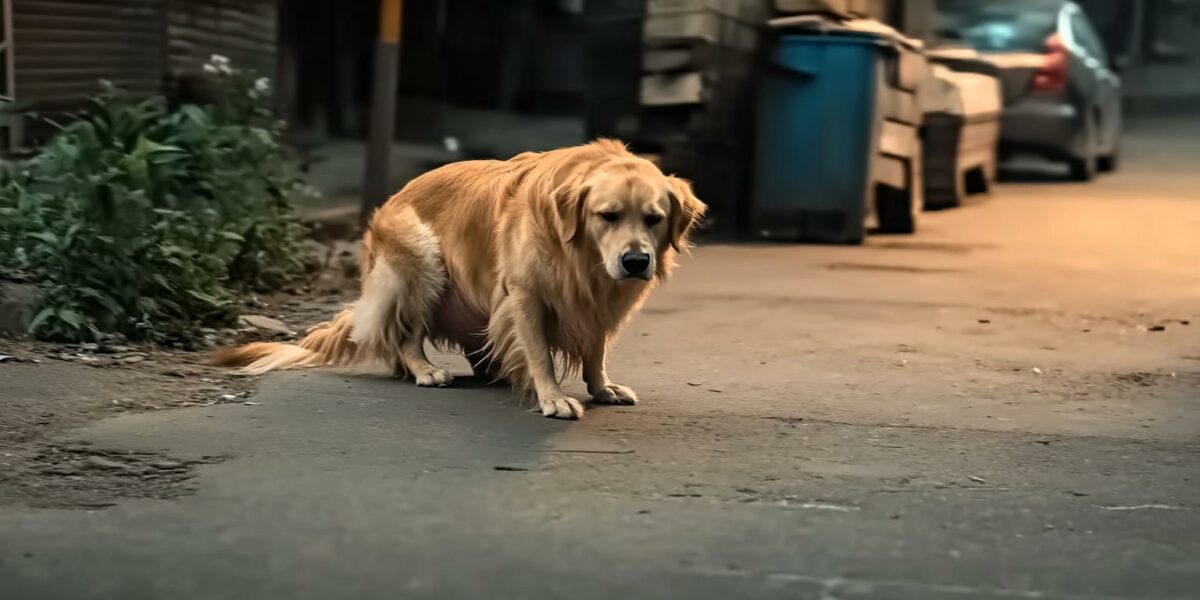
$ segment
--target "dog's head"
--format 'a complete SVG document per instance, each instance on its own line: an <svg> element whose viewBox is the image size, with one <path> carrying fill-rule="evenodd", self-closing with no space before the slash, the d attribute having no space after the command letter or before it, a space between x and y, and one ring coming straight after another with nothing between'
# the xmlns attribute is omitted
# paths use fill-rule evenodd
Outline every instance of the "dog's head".
<svg viewBox="0 0 1200 600"><path fill-rule="evenodd" d="M667 253L685 248L690 231L706 210L705 205L695 196L689 183L676 177L663 175L651 162L632 158L607 163L560 190L558 201L564 241L592 248L600 256L605 272L616 281L649 281L667 265Z"/></svg>

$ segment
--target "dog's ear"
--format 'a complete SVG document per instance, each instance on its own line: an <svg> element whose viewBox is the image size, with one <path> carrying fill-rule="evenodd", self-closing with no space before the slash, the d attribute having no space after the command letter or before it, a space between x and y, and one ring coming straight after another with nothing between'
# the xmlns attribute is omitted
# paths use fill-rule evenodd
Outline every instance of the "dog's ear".
<svg viewBox="0 0 1200 600"><path fill-rule="evenodd" d="M669 217L669 239L671 247L678 252L687 246L688 235L699 220L703 217L707 210L707 206L695 196L690 182L674 176L667 176L668 186L668 194L671 204L671 211Z"/></svg>
<svg viewBox="0 0 1200 600"><path fill-rule="evenodd" d="M565 243L572 243L578 238L580 231L584 226L584 211L587 197L590 191L589 187L576 184L569 184L561 187L556 193L556 199L561 235Z"/></svg>

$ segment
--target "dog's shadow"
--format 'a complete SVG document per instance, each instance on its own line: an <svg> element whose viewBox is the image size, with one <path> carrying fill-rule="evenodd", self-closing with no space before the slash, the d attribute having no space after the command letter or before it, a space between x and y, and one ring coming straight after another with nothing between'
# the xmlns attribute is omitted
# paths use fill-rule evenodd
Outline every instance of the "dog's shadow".
<svg viewBox="0 0 1200 600"><path fill-rule="evenodd" d="M455 375L453 382L447 387L461 389L498 389L511 388L510 384L503 380L498 380L490 377L471 374L473 375Z"/></svg>
<svg viewBox="0 0 1200 600"><path fill-rule="evenodd" d="M515 399L536 405L536 401L533 394L523 395L518 391L513 390L510 384L503 379L499 380L490 377L478 375L455 375L454 381L447 387L465 390L478 390L489 389L510 391ZM596 409L619 408L628 408L628 406L614 404L600 403L593 401L590 395L585 393L572 393L571 395L578 399L591 410Z"/></svg>
<svg viewBox="0 0 1200 600"><path fill-rule="evenodd" d="M476 402L494 405L498 404L518 409L522 412L540 413L536 396L533 392L526 393L513 389L510 383L503 379L498 380L488 376L472 374L454 373L454 380L446 387L416 387L411 378L404 377L400 378L377 375L366 375L369 379L388 380L407 386L412 386L419 396L424 397L426 393L437 394L441 392L451 392L450 396L458 396L452 392L474 391L483 392L468 399L459 398L466 402ZM579 390L568 390L569 394L580 401L588 411L629 408L628 406L594 402L590 395Z"/></svg>

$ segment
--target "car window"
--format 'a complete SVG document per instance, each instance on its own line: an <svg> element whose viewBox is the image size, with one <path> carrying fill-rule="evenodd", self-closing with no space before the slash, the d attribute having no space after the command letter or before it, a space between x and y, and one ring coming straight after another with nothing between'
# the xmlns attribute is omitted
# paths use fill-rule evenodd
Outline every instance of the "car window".
<svg viewBox="0 0 1200 600"><path fill-rule="evenodd" d="M1083 47L1087 54L1104 64L1108 63L1107 57L1099 38L1084 15L1078 11L1074 11L1071 17L1071 21L1072 33L1076 43Z"/></svg>
<svg viewBox="0 0 1200 600"><path fill-rule="evenodd" d="M1000 3L980 3L976 4L954 4L949 7L942 6L938 16L938 32L945 39L961 41L981 52L1041 52L1045 50L1046 41L1057 29L1057 15L1055 11L1038 9L1020 10L1024 7Z"/></svg>

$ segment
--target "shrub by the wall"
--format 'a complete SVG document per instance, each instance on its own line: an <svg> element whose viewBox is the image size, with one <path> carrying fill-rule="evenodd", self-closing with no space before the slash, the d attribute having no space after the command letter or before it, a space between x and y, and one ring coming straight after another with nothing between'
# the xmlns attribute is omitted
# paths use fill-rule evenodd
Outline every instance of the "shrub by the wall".
<svg viewBox="0 0 1200 600"><path fill-rule="evenodd" d="M281 126L271 114L268 82L234 70L219 56L208 67L220 85L213 104L170 106L163 97L135 98L107 85L93 101L90 110L62 128L34 158L5 164L0 182L0 277L37 282L42 293L31 330L41 338L78 341L121 335L129 338L186 343L198 325L227 323L236 315L235 296L245 289L268 290L279 287L303 269L299 249L300 229L289 213L296 195L312 193L298 177L297 163L281 139Z"/></svg>

